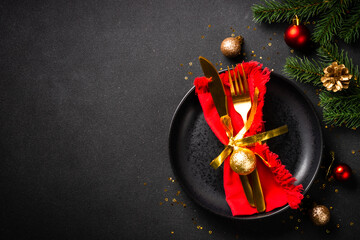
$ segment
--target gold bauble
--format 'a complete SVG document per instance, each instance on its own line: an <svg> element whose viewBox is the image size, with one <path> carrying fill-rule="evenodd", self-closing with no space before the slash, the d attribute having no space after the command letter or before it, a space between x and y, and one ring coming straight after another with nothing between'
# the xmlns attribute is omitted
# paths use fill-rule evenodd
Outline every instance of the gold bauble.
<svg viewBox="0 0 360 240"><path fill-rule="evenodd" d="M310 210L310 217L313 223L318 226L323 226L327 224L330 220L330 212L328 208L326 206L322 205L317 205Z"/></svg>
<svg viewBox="0 0 360 240"><path fill-rule="evenodd" d="M244 39L240 36L236 37L229 37L223 40L221 44L221 51L226 57L233 58L239 56L241 53L241 47L243 40Z"/></svg>
<svg viewBox="0 0 360 240"><path fill-rule="evenodd" d="M240 175L247 175L254 171L256 167L256 157L254 153L250 150L246 148L235 147L232 154L230 158L230 165L233 171L239 174Z"/></svg>

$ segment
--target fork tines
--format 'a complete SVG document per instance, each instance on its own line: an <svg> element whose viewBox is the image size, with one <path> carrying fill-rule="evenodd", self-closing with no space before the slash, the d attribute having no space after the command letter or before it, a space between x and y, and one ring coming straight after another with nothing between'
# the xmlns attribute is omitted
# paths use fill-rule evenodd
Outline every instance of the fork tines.
<svg viewBox="0 0 360 240"><path fill-rule="evenodd" d="M236 95L240 95L245 93L248 92L248 84L246 78L246 77L243 66L241 65L243 73L243 77L240 76L240 71L232 66L233 72L233 78L231 75L229 66L228 65L228 70L230 87L231 95L236 96Z"/></svg>

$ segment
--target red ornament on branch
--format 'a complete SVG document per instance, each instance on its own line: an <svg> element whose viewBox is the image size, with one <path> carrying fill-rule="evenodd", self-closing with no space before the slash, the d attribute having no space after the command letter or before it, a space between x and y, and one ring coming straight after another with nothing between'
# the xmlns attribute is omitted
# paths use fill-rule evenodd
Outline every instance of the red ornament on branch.
<svg viewBox="0 0 360 240"><path fill-rule="evenodd" d="M337 165L336 165L333 170L333 175L336 180L341 181L346 181L350 178L352 174L352 170L351 169L347 164L342 163Z"/></svg>
<svg viewBox="0 0 360 240"><path fill-rule="evenodd" d="M289 26L286 30L284 34L284 39L287 45L292 48L298 49L303 48L309 43L310 39L310 33L307 27L303 25L300 25L299 20L299 19L296 15L293 21L293 25Z"/></svg>

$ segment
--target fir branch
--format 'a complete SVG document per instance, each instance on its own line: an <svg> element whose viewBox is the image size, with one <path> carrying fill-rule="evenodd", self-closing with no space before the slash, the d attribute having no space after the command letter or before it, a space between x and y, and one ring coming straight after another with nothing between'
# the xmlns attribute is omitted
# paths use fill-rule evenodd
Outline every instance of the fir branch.
<svg viewBox="0 0 360 240"><path fill-rule="evenodd" d="M337 4L334 5L330 11L323 14L322 15L316 25L314 29L313 36L313 40L323 45L324 45L332 41L335 35L337 35L337 34L339 30L342 25L345 13L346 10L349 5L348 1L337 0Z"/></svg>
<svg viewBox="0 0 360 240"><path fill-rule="evenodd" d="M325 122L332 125L337 126L344 126L348 128L360 128L360 90L356 88L356 94L349 95L341 92L337 93L333 93L326 91L321 92L319 96L320 98L320 106L323 107L323 117Z"/></svg>
<svg viewBox="0 0 360 240"><path fill-rule="evenodd" d="M310 83L317 87L322 86L320 79L323 75L323 67L321 64L317 63L313 60L311 61L307 58L306 57L302 58L298 57L287 57L285 65L283 71L286 75L300 82L305 83Z"/></svg>
<svg viewBox="0 0 360 240"><path fill-rule="evenodd" d="M354 75L353 76L353 82L355 86L359 85L359 68L358 66L353 64L353 62L351 58L349 58L348 53L343 50L339 51L338 45L334 44L327 44L319 47L317 51L317 55L320 57L320 61L324 62L327 66L333 62L338 62L338 64L344 64L349 70L350 74Z"/></svg>
<svg viewBox="0 0 360 240"><path fill-rule="evenodd" d="M290 22L296 14L302 21L306 21L310 18L324 12L332 7L338 0L305 0L301 1L285 0L280 2L273 0L264 0L262 5L258 4L254 4L252 7L253 17L255 22L266 22L270 23L275 22ZM343 1L349 1L345 0Z"/></svg>
<svg viewBox="0 0 360 240"><path fill-rule="evenodd" d="M342 24L341 30L339 34L340 39L341 38L347 43L355 42L359 37L360 35L360 5L358 4L352 8L350 9L348 14L346 14L343 25Z"/></svg>

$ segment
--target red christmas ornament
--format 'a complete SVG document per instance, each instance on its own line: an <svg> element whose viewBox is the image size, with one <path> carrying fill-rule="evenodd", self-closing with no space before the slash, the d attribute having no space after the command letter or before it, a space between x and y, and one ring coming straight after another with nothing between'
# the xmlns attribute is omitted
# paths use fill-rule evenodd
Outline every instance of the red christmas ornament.
<svg viewBox="0 0 360 240"><path fill-rule="evenodd" d="M333 170L333 175L336 180L341 181L346 181L351 177L352 173L352 171L350 167L346 164L342 163L335 166Z"/></svg>
<svg viewBox="0 0 360 240"><path fill-rule="evenodd" d="M299 19L296 15L293 21L293 25L289 26L286 30L284 34L284 39L287 45L292 48L299 49L304 47L309 43L310 37L310 33L307 27L304 26L299 24Z"/></svg>

